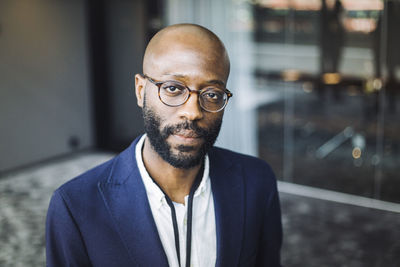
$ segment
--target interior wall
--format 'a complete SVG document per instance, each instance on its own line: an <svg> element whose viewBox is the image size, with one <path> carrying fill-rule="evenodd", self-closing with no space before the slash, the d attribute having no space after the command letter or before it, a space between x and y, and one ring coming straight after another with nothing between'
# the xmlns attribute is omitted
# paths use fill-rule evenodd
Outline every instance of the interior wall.
<svg viewBox="0 0 400 267"><path fill-rule="evenodd" d="M143 122L141 109L137 106L135 92L135 83L134 74L142 72L142 58L145 50L146 34L146 10L145 1L140 0L108 0L106 3L106 29L107 41L108 69L110 92L109 90L110 118L110 135L112 147L120 150L127 146L135 137L143 133Z"/></svg>
<svg viewBox="0 0 400 267"><path fill-rule="evenodd" d="M84 1L76 0L17 0L1 0L0 5L0 154L0 171L27 164L72 151L72 149L90 147L93 143L91 121L91 105L88 69L86 17Z"/></svg>

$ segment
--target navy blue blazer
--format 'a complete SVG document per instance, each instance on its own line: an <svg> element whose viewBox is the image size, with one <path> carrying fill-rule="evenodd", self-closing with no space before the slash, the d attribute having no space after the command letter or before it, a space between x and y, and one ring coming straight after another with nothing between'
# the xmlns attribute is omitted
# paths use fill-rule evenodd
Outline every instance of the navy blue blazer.
<svg viewBox="0 0 400 267"><path fill-rule="evenodd" d="M136 163L135 154L136 139L126 150L108 162L104 163L68 182L54 192L48 209L46 225L46 248L47 266L53 267L72 266L99 266L110 267L139 266L150 267L168 266L168 261L158 234L141 177ZM280 209L275 177L269 166L263 160L214 147L209 151L211 183L215 209L217 240L217 257L216 266L268 266L272 267L280 266L280 253L282 234Z"/></svg>

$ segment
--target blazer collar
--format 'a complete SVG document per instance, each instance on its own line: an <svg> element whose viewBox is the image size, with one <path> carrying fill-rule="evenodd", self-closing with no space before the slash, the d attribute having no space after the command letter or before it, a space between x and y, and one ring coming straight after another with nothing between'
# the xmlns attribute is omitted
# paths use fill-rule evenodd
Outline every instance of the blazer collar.
<svg viewBox="0 0 400 267"><path fill-rule="evenodd" d="M135 154L135 148L138 138L124 151L115 159L109 178L104 182L98 184L98 188L101 194L105 204L113 220L117 230L131 258L133 266L168 266L168 261L160 239L158 233L147 198L146 192L136 163Z"/></svg>
<svg viewBox="0 0 400 267"><path fill-rule="evenodd" d="M168 266L168 261L162 245L147 197L146 191L137 166L135 155L135 148L140 136L132 144L115 159L109 178L104 182L98 183L98 188L120 236L131 257L133 263L137 266ZM241 165L234 165L215 149L211 149L209 153L210 165L210 175L215 211L217 239L217 259L216 266L238 266L243 237L244 218L245 214L244 207L244 184Z"/></svg>

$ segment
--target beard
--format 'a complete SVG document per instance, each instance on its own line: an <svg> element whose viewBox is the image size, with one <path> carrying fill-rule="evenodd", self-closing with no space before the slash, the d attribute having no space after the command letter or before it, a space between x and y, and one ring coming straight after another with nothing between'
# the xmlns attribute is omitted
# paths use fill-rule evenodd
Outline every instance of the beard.
<svg viewBox="0 0 400 267"><path fill-rule="evenodd" d="M146 101L144 101L143 109L144 127L146 133L152 147L164 161L168 162L171 165L176 168L187 169L197 166L203 161L206 154L210 148L214 145L220 130L222 122L222 117L216 120L207 128L199 127L196 121L185 121L181 123L173 125L167 125L161 129L162 120L155 112L155 111L146 105ZM187 145L179 145L174 148L179 152L177 153L173 153L171 145L167 142L168 136L178 133L183 130L189 130L195 133L196 137L203 139L203 143L200 146L197 152L195 147Z"/></svg>

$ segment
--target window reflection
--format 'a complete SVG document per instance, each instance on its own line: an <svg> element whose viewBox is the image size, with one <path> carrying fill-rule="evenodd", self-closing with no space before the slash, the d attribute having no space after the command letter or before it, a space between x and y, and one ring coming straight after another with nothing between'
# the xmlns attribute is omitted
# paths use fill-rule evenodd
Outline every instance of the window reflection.
<svg viewBox="0 0 400 267"><path fill-rule="evenodd" d="M400 69L399 36L396 32L400 14L399 2L393 1L367 0L353 1L349 0L285 1L264 0L255 2L252 6L254 22L253 38L256 45L254 73L258 90L274 92L280 95L274 102L265 103L258 108L258 127L259 155L274 165L279 178L283 180L349 193L391 201L400 202L400 198L394 190L400 183L397 173L400 167L399 147L400 143L398 136L400 126L397 122Z"/></svg>

